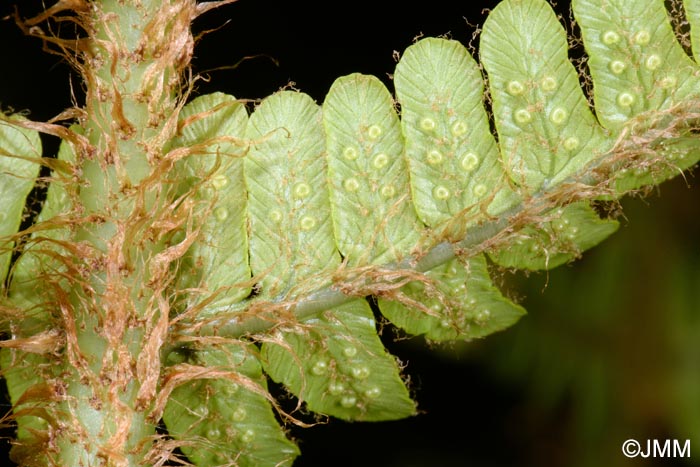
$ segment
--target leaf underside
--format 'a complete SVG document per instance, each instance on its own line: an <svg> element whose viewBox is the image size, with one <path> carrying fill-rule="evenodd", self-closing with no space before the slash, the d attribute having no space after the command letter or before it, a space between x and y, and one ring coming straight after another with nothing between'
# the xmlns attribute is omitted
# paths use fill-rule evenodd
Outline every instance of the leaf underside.
<svg viewBox="0 0 700 467"><path fill-rule="evenodd" d="M219 345L197 352L197 363L213 369L221 368L228 372L228 378L219 376L194 380L175 388L164 411L163 418L171 435L176 439L189 441L180 448L195 465L236 465L242 467L273 466L289 466L298 454L298 448L286 438L265 396L267 392L266 382L257 355L257 350L252 344L242 343L237 345Z"/></svg>
<svg viewBox="0 0 700 467"><path fill-rule="evenodd" d="M12 254L11 250L15 242L6 238L15 234L21 223L26 198L34 186L34 180L38 174L40 167L38 160L41 156L41 144L38 133L32 130L26 130L11 125L13 118L8 121L0 120L0 267L0 282L4 283L8 270Z"/></svg>
<svg viewBox="0 0 700 467"><path fill-rule="evenodd" d="M196 365L229 371L226 377L195 380L175 389L165 410L164 420L175 440L200 440L181 448L196 465L290 465L298 451L278 425L268 399L263 371L290 391L312 411L348 420L389 420L417 413L401 377L399 363L385 350L378 337L373 311L362 296L373 293L380 312L404 332L436 341L480 338L514 324L525 312L502 294L490 279L490 265L539 271L567 263L615 232L618 222L600 218L591 201L616 199L629 190L660 183L699 161L700 147L693 129L700 69L676 40L662 0L573 0L573 10L587 51L595 108L591 108L568 56L567 34L546 0L504 0L490 13L480 38L479 65L464 46L453 40L427 38L406 49L395 72L396 101L379 79L357 73L337 79L321 107L303 93L282 90L261 102L249 117L243 104L221 93L196 98L181 111L179 134L168 149L189 151L177 168L180 192L202 221L186 232L199 238L180 265L178 287L193 290L182 307L199 309L199 317L210 317L249 305L280 306L273 332L252 337L261 344L229 344L196 349ZM566 184L577 183L598 195L545 209L519 228L506 243L466 253L424 273L399 268L441 242L456 243L480 226ZM23 158L1 157L2 202L10 208L0 224L1 237L16 233L25 199L39 168ZM299 323L286 306L316 290L334 285L357 297ZM1 126L0 147L5 155L37 156L37 135ZM37 283L28 279L32 254L18 260L11 292L16 304L29 303ZM699 57L700 1L685 1L694 56ZM20 373L6 373L14 402L28 386ZM487 74L495 136L489 128L482 71ZM6 274L12 242L5 241L0 256L0 273ZM610 183L596 188L585 184L590 173L606 175ZM365 289L352 279L364 275L382 286Z"/></svg>

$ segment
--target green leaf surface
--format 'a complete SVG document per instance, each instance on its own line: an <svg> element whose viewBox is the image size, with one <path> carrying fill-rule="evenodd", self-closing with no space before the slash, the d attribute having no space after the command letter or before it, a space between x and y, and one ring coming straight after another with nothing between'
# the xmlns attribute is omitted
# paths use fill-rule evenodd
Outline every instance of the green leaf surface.
<svg viewBox="0 0 700 467"><path fill-rule="evenodd" d="M266 370L274 380L282 382L307 405L310 410L346 420L375 421L399 419L415 414L415 407L400 377L397 361L386 352L378 336L372 313L366 301L356 300L326 312L319 318L308 320L276 342L265 343L262 356Z"/></svg>
<svg viewBox="0 0 700 467"><path fill-rule="evenodd" d="M18 443L12 450L29 451L33 449L39 449L43 441L42 434L46 435L48 424L45 418L46 412L43 401L37 399L37 395L41 394L42 383L54 375L49 373L51 362L43 356L12 349L2 348L0 352L0 366L7 385L7 391L12 402L14 415L13 421L17 423L17 432L16 436ZM32 400L27 400L21 403L21 397L33 388L37 393ZM45 459L40 457L35 465L44 465Z"/></svg>
<svg viewBox="0 0 700 467"><path fill-rule="evenodd" d="M501 195L494 204L493 199L506 185L497 145L491 132L483 102L483 81L480 69L465 47L453 40L426 38L407 48L396 68L394 77L397 96L401 106L401 124L406 143L406 155L409 163L412 198L419 217L427 225L434 226L460 216L469 224L484 216L481 209L491 204L490 213L500 212L510 205Z"/></svg>
<svg viewBox="0 0 700 467"><path fill-rule="evenodd" d="M686 17L690 26L690 32L691 44L693 56L696 62L700 62L700 3L696 0L683 0L683 4L685 11Z"/></svg>
<svg viewBox="0 0 700 467"><path fill-rule="evenodd" d="M10 123L18 118L13 116L0 118L0 207L0 262L0 283L4 282L9 266L12 254L11 250L15 242L7 238L16 233L21 223L26 199L34 185L35 179L39 175L40 166L39 161L42 155L41 142L37 131L19 128Z"/></svg>
<svg viewBox="0 0 700 467"><path fill-rule="evenodd" d="M618 129L632 117L646 111L667 109L693 94L697 94L698 80L694 73L698 68L685 53L675 37L667 16L663 0L607 0L602 8L600 0L573 0L572 6L589 58L588 64L593 80L595 105L598 118L602 125L611 129Z"/></svg>
<svg viewBox="0 0 700 467"><path fill-rule="evenodd" d="M576 70L568 59L566 33L549 4L544 0L505 0L498 4L486 20L480 40L480 57L489 77L495 121L504 165L514 182L521 186L521 191L532 193L559 183L584 168L587 164L607 151L611 145L591 113L578 81Z"/></svg>
<svg viewBox="0 0 700 467"><path fill-rule="evenodd" d="M683 129L680 135L648 142L636 166L617 170L614 182L616 196L604 198L614 198L620 195L645 186L659 184L664 181L679 175L682 171L690 168L700 161L700 140L693 135L694 129L688 127ZM658 127L663 132L663 120ZM673 117L661 119L667 121Z"/></svg>
<svg viewBox="0 0 700 467"><path fill-rule="evenodd" d="M193 151L185 158L182 169L185 189L193 189L197 212L211 210L211 215L206 215L200 229L200 240L193 244L181 269L187 272L180 275L188 287L198 287L202 290L220 295L207 306L212 309L240 301L250 293L250 269L248 263L248 243L246 229L246 193L243 178L243 157L248 149L243 139L248 119L245 106L233 97L222 93L215 93L198 97L184 107L180 115L180 132L171 145L175 148L189 148Z"/></svg>
<svg viewBox="0 0 700 467"><path fill-rule="evenodd" d="M292 92L282 92L265 100L251 116L248 136L252 141L252 148L246 162L246 179L250 187L251 261L254 272L262 274L262 293L273 294L286 291L293 281L304 281L311 275L340 266L340 259L334 243L327 184L320 108L306 95ZM413 412L413 405L400 379L395 361L387 354L377 336L370 310L364 301L359 300L326 312L324 321L308 321L302 328L311 325L315 330L309 333L292 331L279 332L277 342L267 342L263 345L264 367L273 379L284 384L313 410L346 419L380 420L390 417L403 417ZM308 363L320 344L335 362L328 361L324 371L319 374L320 360ZM328 389L332 382L335 394L331 397ZM354 355L348 355L351 342ZM359 374L351 382L353 371Z"/></svg>
<svg viewBox="0 0 700 467"><path fill-rule="evenodd" d="M195 465L202 466L275 467L290 466L299 452L297 447L287 439L275 417L269 402L262 393L266 392L266 380L262 373L255 348L250 344L219 345L197 352L198 363L216 370L231 372L231 378L223 377L191 381L174 389L164 410L163 418L170 434L177 440L185 441L181 449Z"/></svg>
<svg viewBox="0 0 700 467"><path fill-rule="evenodd" d="M350 265L380 264L400 260L416 244L421 228L410 198L409 178L399 120L395 110L392 96L376 77L358 74L338 78L333 84L323 105L323 119L327 142L331 206L337 247Z"/></svg>
<svg viewBox="0 0 700 467"><path fill-rule="evenodd" d="M44 273L51 274L53 279L57 279L61 277L58 271L65 271L65 266L57 255L66 254L59 242L66 240L70 231L64 224L56 220L56 216L67 214L70 208L70 199L65 186L65 178L69 173L60 173L54 170L53 177L54 181L49 184L42 208L36 219L36 224L42 227L30 235L31 240L26 246L14 265L9 288L9 298L13 305L25 309L38 309L52 304L46 302L47 282L43 276ZM62 141L60 145L57 157L58 161L71 163L76 159L69 143ZM37 311L33 316L41 321L45 318L39 318L42 313ZM70 130L78 132L82 130L75 124ZM67 287L67 280L59 279L62 285Z"/></svg>
<svg viewBox="0 0 700 467"><path fill-rule="evenodd" d="M601 219L594 210L587 202L579 202L551 212L544 219L539 226L529 226L520 231L515 241L500 249L491 253L491 258L498 264L505 267L532 270L542 270L551 269L574 259L584 251L596 245L615 232L619 226L619 222L612 220Z"/></svg>
<svg viewBox="0 0 700 467"><path fill-rule="evenodd" d="M631 121L633 125L627 129L634 134L632 150L640 152L640 162L633 168L621 168L614 185L619 193L650 184L657 184L700 161L700 145L690 128L684 131L681 124L680 135L676 136L667 131L678 120L677 105L687 105L689 97L698 100L698 67L685 53L675 37L662 0L617 0L607 1L605 8L601 8L600 2L592 0L575 0L572 4L575 16L581 28L582 35L589 58L588 64L593 79L596 113L602 125L613 130L619 130ZM692 17L694 5L688 1Z"/></svg>
<svg viewBox="0 0 700 467"><path fill-rule="evenodd" d="M420 304L425 308L406 306L398 302L382 301L380 305L383 314L396 325L415 335L425 334L426 338L437 341L456 340L468 340L485 336L504 329L516 323L526 313L523 308L511 302L492 284L484 255L479 255L469 260L463 265L459 259L454 259L426 273L427 277L430 281L429 286L419 282L413 282L402 288L402 292L410 299Z"/></svg>
<svg viewBox="0 0 700 467"><path fill-rule="evenodd" d="M69 231L59 223L52 221L55 216L65 214L69 208L69 198L62 181L55 181L49 185L42 209L37 218L36 224L45 227L32 233L22 253L13 266L8 296L10 305L25 311L23 320L15 322L14 332L17 337L27 337L47 330L50 325L50 316L57 306L50 298L51 287L45 274L51 274L51 281L58 281L65 288L67 281L60 276L66 269L58 257L63 251L58 242L66 238ZM8 393L13 404L19 444L12 448L12 452L23 451L16 457L30 459L36 442L42 443L48 427L42 402L35 399L42 394L42 383L55 377L56 363L46 356L25 352L21 350L2 348L0 352L0 367L8 388ZM69 144L64 141L60 145L57 160L62 161L74 161L74 155ZM35 392L34 400L30 397L23 403L19 403L29 389ZM44 465L46 460L42 454L34 460L37 465ZM54 172L54 179L58 180L62 174ZM72 131L81 131L74 125Z"/></svg>
<svg viewBox="0 0 700 467"><path fill-rule="evenodd" d="M327 187L323 129L321 123L321 110L308 95L290 91L284 91L269 97L262 102L251 116L247 136L251 141L251 149L245 160L245 177L249 192L249 206L251 266L255 275L260 277L262 295L268 298L287 293L291 286L338 264L340 259L334 244Z"/></svg>

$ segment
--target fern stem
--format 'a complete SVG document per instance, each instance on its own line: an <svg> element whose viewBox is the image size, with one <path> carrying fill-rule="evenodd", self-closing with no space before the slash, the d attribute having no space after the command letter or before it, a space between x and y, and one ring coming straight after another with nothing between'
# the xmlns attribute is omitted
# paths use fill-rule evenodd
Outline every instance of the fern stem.
<svg viewBox="0 0 700 467"><path fill-rule="evenodd" d="M555 206L563 207L572 202L597 198L606 193L610 180L610 164L622 162L613 155L614 149L602 155L589 166L554 187L545 185L543 189L500 214L497 218L489 220L469 228L464 238L455 242L443 241L433 246L418 257L409 256L401 262L376 266L377 271L402 271L407 274L426 272L457 257L465 259L506 242L508 237L526 225L535 221ZM280 323L279 315L281 307L289 315L291 321L303 321L311 319L328 310L358 298L358 296L344 292L338 284L331 284L290 300L283 297L275 302L265 302L252 305L244 302L221 309L218 318L210 318L178 327L174 332L181 335L180 340L185 341L199 337L216 336L228 338L238 338L268 331ZM163 348L164 354L176 349L177 343ZM364 285L371 289L371 283L377 279L367 277Z"/></svg>
<svg viewBox="0 0 700 467"><path fill-rule="evenodd" d="M267 331L279 323L279 317L273 318L273 314L279 314L279 305L283 305L287 312L293 315L294 320L303 321L313 318L323 312L358 298L359 297L347 294L333 284L296 298L288 305L284 305L285 301L281 299L278 303L268 303L271 310L270 314L262 313L247 313L247 302L221 310L222 317L204 320L186 327L178 328L177 332L183 336L185 341L192 336L218 336L230 338L237 338ZM380 266L380 270L415 272L426 272L454 258L458 255L466 257L476 254L482 250L481 246L503 233L511 230L514 224L521 224L518 216L526 210L522 203L509 210L496 220L489 221L472 228L463 240L454 243L445 241L438 244L418 259L410 257L398 263L393 263ZM169 351L176 348L173 346L163 351Z"/></svg>
<svg viewBox="0 0 700 467"><path fill-rule="evenodd" d="M76 151L76 164L81 178L76 200L79 219L73 241L83 247L84 256L79 267L86 272L59 304L67 343L64 366L65 397L58 406L59 413L70 414L57 434L52 462L59 466L100 465L124 467L143 464L155 438L155 421L147 418L152 407L160 374L159 347L165 337L168 316L167 301L162 298L167 276L168 257L163 257L165 228L157 226L170 215L164 207L170 194L164 180L169 161L163 159L163 147L175 132L180 74L189 63L193 42L189 27L196 13L194 0L177 1L145 0L106 0L92 3L81 14L82 24L89 36L80 69L87 87L86 118L82 123L87 143Z"/></svg>

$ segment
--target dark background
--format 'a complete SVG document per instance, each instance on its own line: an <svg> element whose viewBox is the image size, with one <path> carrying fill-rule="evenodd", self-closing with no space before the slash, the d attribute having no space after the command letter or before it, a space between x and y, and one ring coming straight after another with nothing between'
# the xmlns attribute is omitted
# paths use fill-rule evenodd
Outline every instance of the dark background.
<svg viewBox="0 0 700 467"><path fill-rule="evenodd" d="M589 467L700 465L699 461L625 459L620 452L621 443L627 438L691 439L693 454L700 449L700 238L698 182L691 174L662 185L650 197L626 201L622 230L577 262L546 274L516 275L497 273L530 314L512 329L478 342L430 348L419 339L396 341L390 331L382 335L389 349L408 365L406 373L422 414L403 422L351 424L334 421L309 429L292 429L303 453L294 466L520 466ZM419 35L448 35L466 44L471 40L476 24L483 24L485 9L499 2L434 0L413 6L404 1L300 2L242 0L196 20L196 31L210 30L195 48L194 69L210 80L198 82L197 93L224 91L241 98L259 99L291 83L320 102L336 77L352 72L373 73L391 87L390 75L395 67L394 51L402 51ZM46 120L71 105L71 93L81 102L80 84L62 58L42 52L39 40L25 37L11 21L0 22L0 107L29 111L31 119ZM0 1L1 17L17 6L22 16L30 16L41 8L40 1ZM559 2L559 11L568 13L568 2ZM46 139L47 151L55 151L55 142Z"/></svg>

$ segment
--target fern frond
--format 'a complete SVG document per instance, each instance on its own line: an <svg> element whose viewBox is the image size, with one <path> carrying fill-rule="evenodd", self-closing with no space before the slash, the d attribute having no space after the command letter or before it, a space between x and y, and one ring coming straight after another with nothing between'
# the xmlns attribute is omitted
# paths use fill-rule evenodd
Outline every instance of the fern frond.
<svg viewBox="0 0 700 467"><path fill-rule="evenodd" d="M398 327L433 340L470 339L501 330L517 321L524 311L503 297L490 280L485 253L501 266L523 269L548 269L571 260L612 234L618 226L614 220L600 219L590 202L617 197L643 185L656 184L695 163L700 155L696 138L698 67L684 53L672 33L661 1L609 2L577 1L573 7L590 59L596 109L590 109L568 56L566 32L545 0L503 1L491 12L480 37L480 59L488 78L497 138L490 132L480 67L459 42L428 37L406 50L395 73L400 119L389 91L374 77L356 74L337 79L320 109L306 95L286 90L265 100L253 112L247 133L249 152L243 157L247 189L251 268L259 290L257 296L209 313L195 325L196 333L233 337L251 333L263 342L264 369L315 411L348 419L388 419L413 413L410 404L384 402L387 395L401 398L396 367L377 371L386 357L377 342L357 345L358 357L344 355L341 347L352 339L369 339L374 323L367 307L357 297L375 295L381 312ZM373 376L387 371L394 374L388 383ZM366 379L353 374L360 367L368 370ZM366 322L368 335L351 323ZM374 387L381 397L369 397Z"/></svg>
<svg viewBox="0 0 700 467"><path fill-rule="evenodd" d="M287 388L312 411L349 420L389 420L416 414L396 361L382 346L369 297L383 316L407 333L436 341L480 338L515 324L525 311L505 297L490 278L490 263L516 269L545 270L573 260L617 230L615 219L601 219L595 205L674 177L699 161L700 69L675 38L662 0L574 0L573 11L581 30L590 68L594 108L590 107L568 54L567 33L546 0L504 0L490 13L480 37L479 62L457 41L434 38L420 40L405 51L395 71L395 98L376 77L354 74L337 79L321 106L301 92L281 91L262 101L249 116L242 102L221 93L198 97L179 112L178 136L168 142L163 162L175 166L163 180L176 188L157 190L167 198L163 245L178 260L170 288L170 358L162 383L170 397L163 405L165 421L177 445L198 465L290 465L298 452L275 421L264 373ZM0 124L0 149L6 157L0 158L0 191L4 204L13 207L0 217L0 280L6 275L22 205L37 176L38 164L25 162L38 151L38 135ZM30 275L41 249L32 248L17 261L9 289L11 304L36 307L41 328L51 313L32 295L40 283ZM9 352L3 352L3 367L14 404L36 380L13 368ZM695 59L699 56L700 1L685 1ZM61 193L51 188L42 220L62 214ZM50 246L45 269L70 268ZM35 420L19 418L20 438L36 427ZM35 231L30 239L60 242L61 232L39 237Z"/></svg>

